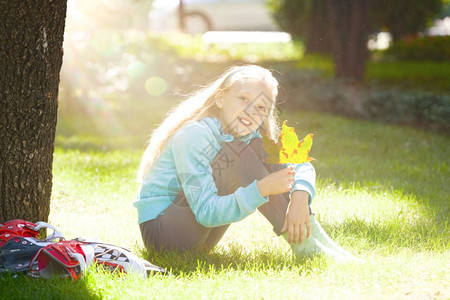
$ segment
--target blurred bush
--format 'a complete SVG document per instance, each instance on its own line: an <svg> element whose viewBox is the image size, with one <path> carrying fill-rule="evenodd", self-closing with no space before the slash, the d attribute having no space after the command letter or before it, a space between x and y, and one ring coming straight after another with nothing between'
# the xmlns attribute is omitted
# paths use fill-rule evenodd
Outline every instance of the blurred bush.
<svg viewBox="0 0 450 300"><path fill-rule="evenodd" d="M312 70L297 70L289 71L285 70L284 75L279 79L285 93L281 95L281 109L303 109L342 114L347 116L396 124L415 126L429 130L450 133L450 95L417 90L407 91L375 84L363 86L354 82L337 80L323 77L322 73Z"/></svg>
<svg viewBox="0 0 450 300"><path fill-rule="evenodd" d="M450 95L441 95L428 92L423 92L407 93L396 90L382 90L376 89L371 92L366 102L367 112L370 117L376 120L388 121L393 123L410 124L449 132L450 128Z"/></svg>
<svg viewBox="0 0 450 300"><path fill-rule="evenodd" d="M414 38L410 37L401 39L394 42L393 46L392 46L386 50L386 55L395 57L396 59L403 60L420 60L427 61L425 60L440 61L450 61L450 36L420 36Z"/></svg>

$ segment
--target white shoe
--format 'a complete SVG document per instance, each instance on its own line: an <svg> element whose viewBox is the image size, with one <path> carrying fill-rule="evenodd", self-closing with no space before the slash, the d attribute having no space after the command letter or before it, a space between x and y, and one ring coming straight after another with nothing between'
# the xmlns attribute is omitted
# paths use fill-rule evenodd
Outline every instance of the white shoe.
<svg viewBox="0 0 450 300"><path fill-rule="evenodd" d="M359 260L353 255L345 250L335 242L329 237L315 217L316 216L312 215L310 217L311 232L311 236L318 240L321 243L326 247L331 249L335 252L341 255L347 259L348 261L357 260Z"/></svg>
<svg viewBox="0 0 450 300"><path fill-rule="evenodd" d="M322 244L320 241L311 236L310 238L306 238L302 243L291 244L291 248L296 256L308 256L308 257L316 255L324 255L331 258L336 261L341 262L346 262L348 261L347 257Z"/></svg>
<svg viewBox="0 0 450 300"><path fill-rule="evenodd" d="M344 263L345 262L363 262L363 261L355 257L347 251L342 248L329 237L323 229L320 224L316 219L314 215L311 215L310 218L311 230L311 234L310 238L306 238L302 243L291 244L292 249L295 255L307 256L318 255L325 255L333 259L338 262ZM287 234L283 234L283 236L287 241Z"/></svg>

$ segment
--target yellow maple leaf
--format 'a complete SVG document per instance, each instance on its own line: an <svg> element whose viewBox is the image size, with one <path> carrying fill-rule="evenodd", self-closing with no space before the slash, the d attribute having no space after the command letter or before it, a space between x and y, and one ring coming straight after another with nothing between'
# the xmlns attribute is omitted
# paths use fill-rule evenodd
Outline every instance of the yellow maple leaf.
<svg viewBox="0 0 450 300"><path fill-rule="evenodd" d="M313 134L307 134L300 142L294 128L287 126L287 122L286 119L283 123L281 132L277 143L275 143L267 137L263 137L263 146L269 156L264 161L268 163L277 164L285 164L287 163L298 164L311 161L316 159L309 156L313 141Z"/></svg>

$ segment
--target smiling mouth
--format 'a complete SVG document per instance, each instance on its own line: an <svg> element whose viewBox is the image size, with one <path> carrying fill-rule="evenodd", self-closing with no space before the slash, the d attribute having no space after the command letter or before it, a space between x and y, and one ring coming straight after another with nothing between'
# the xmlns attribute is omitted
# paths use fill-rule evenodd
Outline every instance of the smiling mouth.
<svg viewBox="0 0 450 300"><path fill-rule="evenodd" d="M247 126L251 126L253 123L250 121L246 119L238 117L238 119L243 125Z"/></svg>

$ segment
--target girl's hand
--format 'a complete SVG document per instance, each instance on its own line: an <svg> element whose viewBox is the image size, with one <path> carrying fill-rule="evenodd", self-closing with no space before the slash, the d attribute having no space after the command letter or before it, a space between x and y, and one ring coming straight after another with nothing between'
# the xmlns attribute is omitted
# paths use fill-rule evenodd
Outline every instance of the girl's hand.
<svg viewBox="0 0 450 300"><path fill-rule="evenodd" d="M294 182L295 168L294 166L290 166L283 169L272 173L266 176L262 179L257 182L257 186L260 193L263 197L273 195L284 193L290 191Z"/></svg>
<svg viewBox="0 0 450 300"><path fill-rule="evenodd" d="M305 229L307 232L306 236L309 238L311 234L310 216L310 212L308 204L309 194L303 191L295 191L292 195L289 205L287 210L286 217L281 233L288 231L288 243L302 243L305 238Z"/></svg>

